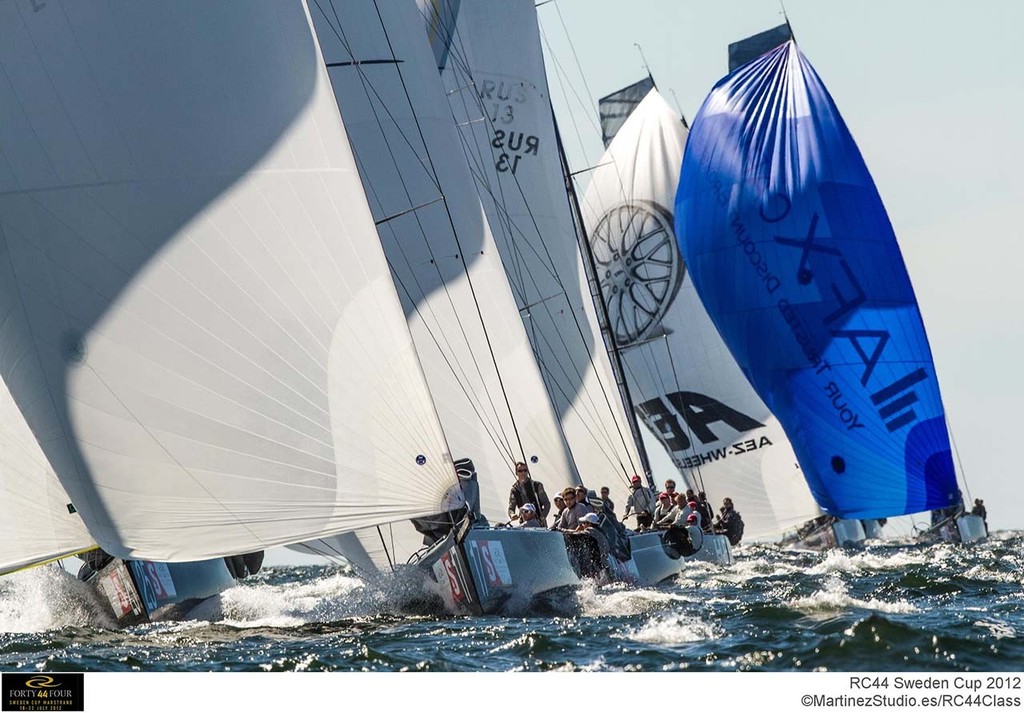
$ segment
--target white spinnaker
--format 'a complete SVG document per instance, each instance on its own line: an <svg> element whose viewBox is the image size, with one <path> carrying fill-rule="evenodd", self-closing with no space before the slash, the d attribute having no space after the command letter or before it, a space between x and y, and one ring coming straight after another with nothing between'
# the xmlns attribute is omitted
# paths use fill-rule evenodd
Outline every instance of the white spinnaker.
<svg viewBox="0 0 1024 713"><path fill-rule="evenodd" d="M457 481L380 245L304 2L299 0L158 2L48 2L32 13L20 3L0 3L0 265L13 276L0 284L0 309L20 318L4 335L18 346L4 351L0 371L58 475L99 544L113 555L170 561L193 560L269 547L438 511Z"/></svg>
<svg viewBox="0 0 1024 713"><path fill-rule="evenodd" d="M5 384L0 381L0 574L68 556L96 546L77 513L69 505L71 501L46 459ZM14 342L5 338L0 330L0 350L9 349ZM31 368L31 360L23 360L22 367ZM8 319L18 319L16 314L8 314ZM5 279L11 275L0 272Z"/></svg>
<svg viewBox="0 0 1024 713"><path fill-rule="evenodd" d="M637 413L665 448L689 486L699 489L701 481L712 503L731 496L745 521L745 539L779 533L820 513L804 481L791 446L780 425L744 377L707 314L686 272L677 247L672 211L687 133L679 118L655 89L651 91L627 119L597 165L583 202L585 218L611 314L612 327L619 343Z"/></svg>
<svg viewBox="0 0 1024 713"><path fill-rule="evenodd" d="M473 459L480 477L482 513L492 522L504 521L515 461L526 459L536 477L551 491L577 482L577 476L551 406L482 208L476 195L419 13L413 1L378 3L370 2L320 2L313 9L314 22L379 231L452 455ZM397 556L400 562L408 548L421 545L415 534Z"/></svg>
<svg viewBox="0 0 1024 713"><path fill-rule="evenodd" d="M470 167L528 335L581 477L592 489L613 484L628 485L629 478L642 467L585 278L581 276L582 260L573 213L565 187L546 77L535 6L532 0L492 0L461 4L442 76ZM427 11L425 23L437 33L444 31L446 24Z"/></svg>

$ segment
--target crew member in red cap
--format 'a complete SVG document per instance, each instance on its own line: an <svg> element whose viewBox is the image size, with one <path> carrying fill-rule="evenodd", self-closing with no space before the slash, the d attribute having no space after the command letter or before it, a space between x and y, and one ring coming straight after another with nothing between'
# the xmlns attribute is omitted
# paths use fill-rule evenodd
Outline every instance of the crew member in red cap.
<svg viewBox="0 0 1024 713"><path fill-rule="evenodd" d="M638 530L647 529L653 524L653 513L657 504L655 496L651 489L643 485L640 476L634 475L631 480L631 487L632 491L627 500L623 521L632 514L636 514Z"/></svg>
<svg viewBox="0 0 1024 713"><path fill-rule="evenodd" d="M668 493L663 492L658 495L658 503L654 511L653 516L654 522L656 527L668 527L674 522L677 514L677 509L671 497Z"/></svg>

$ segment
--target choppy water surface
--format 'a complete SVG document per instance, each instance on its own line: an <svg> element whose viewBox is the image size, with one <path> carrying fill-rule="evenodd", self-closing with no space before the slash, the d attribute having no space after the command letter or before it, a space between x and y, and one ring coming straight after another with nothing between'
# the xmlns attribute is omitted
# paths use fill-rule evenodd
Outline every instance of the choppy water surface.
<svg viewBox="0 0 1024 713"><path fill-rule="evenodd" d="M999 532L980 545L927 547L882 543L860 550L808 553L747 544L735 550L736 564L726 567L696 563L676 580L648 590L611 586L583 590L577 610L570 615L466 618L397 615L393 593L372 590L342 569L331 566L266 568L260 575L204 604L193 620L114 630L93 605L83 586L57 567L39 569L0 578L0 670L50 671L666 671L687 670L980 672L1024 670L1024 602L1021 597L1023 532Z"/></svg>

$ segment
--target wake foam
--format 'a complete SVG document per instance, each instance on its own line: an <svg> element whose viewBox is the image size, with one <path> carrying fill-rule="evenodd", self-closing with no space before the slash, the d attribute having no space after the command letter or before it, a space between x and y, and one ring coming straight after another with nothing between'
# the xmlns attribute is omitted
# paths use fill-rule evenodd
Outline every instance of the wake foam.
<svg viewBox="0 0 1024 713"><path fill-rule="evenodd" d="M84 583L58 565L46 565L0 577L0 632L13 633L28 633L74 627L116 628L116 623L91 586Z"/></svg>

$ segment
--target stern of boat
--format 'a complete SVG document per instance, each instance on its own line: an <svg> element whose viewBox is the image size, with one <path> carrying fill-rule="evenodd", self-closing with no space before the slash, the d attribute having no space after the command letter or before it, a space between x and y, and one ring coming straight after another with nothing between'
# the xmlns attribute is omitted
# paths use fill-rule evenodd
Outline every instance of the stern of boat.
<svg viewBox="0 0 1024 713"><path fill-rule="evenodd" d="M87 579L94 586L120 626L128 626L149 621L156 621L181 618L202 601L218 594L233 584L234 580L223 559L181 563L163 563L113 558Z"/></svg>
<svg viewBox="0 0 1024 713"><path fill-rule="evenodd" d="M956 518L956 525L961 543L969 543L984 540L987 536L987 532L983 518L977 515L967 514L963 514Z"/></svg>
<svg viewBox="0 0 1024 713"><path fill-rule="evenodd" d="M470 528L459 543L454 532L433 548L418 564L428 571L428 589L440 598L449 612L458 615L506 613L517 613L548 606L557 608L559 599L579 585L581 580L570 559L562 533L540 528L487 528Z"/></svg>
<svg viewBox="0 0 1024 713"><path fill-rule="evenodd" d="M726 536L721 534L703 533L703 543L699 550L689 557L687 559L709 562L721 565L732 565L734 561L731 548L731 544Z"/></svg>

